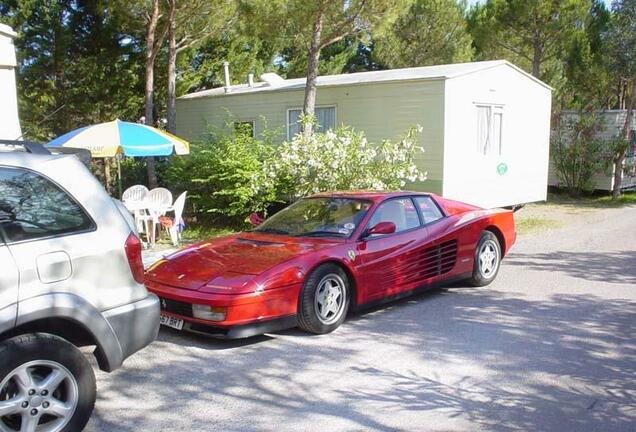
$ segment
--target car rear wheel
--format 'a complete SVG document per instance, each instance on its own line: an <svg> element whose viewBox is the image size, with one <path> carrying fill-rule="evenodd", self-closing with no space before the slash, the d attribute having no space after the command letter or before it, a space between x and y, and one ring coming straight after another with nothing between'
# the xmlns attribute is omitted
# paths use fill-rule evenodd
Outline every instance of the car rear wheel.
<svg viewBox="0 0 636 432"><path fill-rule="evenodd" d="M56 336L45 334L31 334L16 337L0 344L0 357L3 361L0 365L0 432L72 432L81 431L87 423L94 408L96 393L95 379L92 368L86 358L75 346Z"/></svg>
<svg viewBox="0 0 636 432"><path fill-rule="evenodd" d="M473 274L469 281L474 286L485 286L491 283L496 277L500 266L501 258L501 246L495 234L490 231L484 231L481 235L480 240L477 245L475 252Z"/></svg>
<svg viewBox="0 0 636 432"><path fill-rule="evenodd" d="M325 334L333 331L344 322L350 303L350 292L348 278L342 268L334 264L325 264L314 270L305 281L300 295L298 309L298 323L300 328L308 332L318 334Z"/></svg>

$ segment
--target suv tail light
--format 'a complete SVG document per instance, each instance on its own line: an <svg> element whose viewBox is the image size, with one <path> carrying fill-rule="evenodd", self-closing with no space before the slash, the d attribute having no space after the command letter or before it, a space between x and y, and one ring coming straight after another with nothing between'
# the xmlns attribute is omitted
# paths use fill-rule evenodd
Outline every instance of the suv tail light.
<svg viewBox="0 0 636 432"><path fill-rule="evenodd" d="M144 268L142 258L142 245L140 240L132 231L125 242L125 250L132 274L136 282L140 283L144 283Z"/></svg>

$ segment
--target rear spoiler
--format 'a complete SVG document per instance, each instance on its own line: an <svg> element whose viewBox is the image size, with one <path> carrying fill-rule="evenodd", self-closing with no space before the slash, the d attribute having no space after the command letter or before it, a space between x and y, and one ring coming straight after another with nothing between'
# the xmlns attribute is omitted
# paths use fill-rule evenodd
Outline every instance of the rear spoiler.
<svg viewBox="0 0 636 432"><path fill-rule="evenodd" d="M0 140L0 147L7 147L11 149L23 149L26 153L47 155L56 154L73 154L85 165L90 169L91 154L89 150L76 148L64 147L46 147L44 144L26 141L4 140Z"/></svg>

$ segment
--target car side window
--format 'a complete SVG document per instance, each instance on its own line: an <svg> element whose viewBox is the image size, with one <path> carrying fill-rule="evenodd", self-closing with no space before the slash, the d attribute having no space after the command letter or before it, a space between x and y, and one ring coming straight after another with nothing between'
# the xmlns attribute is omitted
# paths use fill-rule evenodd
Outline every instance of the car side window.
<svg viewBox="0 0 636 432"><path fill-rule="evenodd" d="M380 222L393 222L396 227L395 233L408 230L420 226L420 221L415 207L411 198L405 198L391 199L381 204L376 210L371 218L367 227L372 227Z"/></svg>
<svg viewBox="0 0 636 432"><path fill-rule="evenodd" d="M431 197L425 196L419 196L414 198L417 205L423 218L424 223L427 224L443 218L443 214Z"/></svg>
<svg viewBox="0 0 636 432"><path fill-rule="evenodd" d="M15 242L87 230L92 227L93 222L80 206L64 191L43 176L27 170L0 167L0 229L8 242Z"/></svg>

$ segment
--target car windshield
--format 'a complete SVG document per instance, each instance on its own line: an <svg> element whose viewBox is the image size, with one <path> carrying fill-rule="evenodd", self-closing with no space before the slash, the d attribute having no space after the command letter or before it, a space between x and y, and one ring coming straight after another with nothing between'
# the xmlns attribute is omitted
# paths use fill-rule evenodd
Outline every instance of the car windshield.
<svg viewBox="0 0 636 432"><path fill-rule="evenodd" d="M350 237L360 223L371 206L371 201L350 198L332 197L319 197L302 199L282 210L266 220L253 231L295 236L332 237Z"/></svg>

